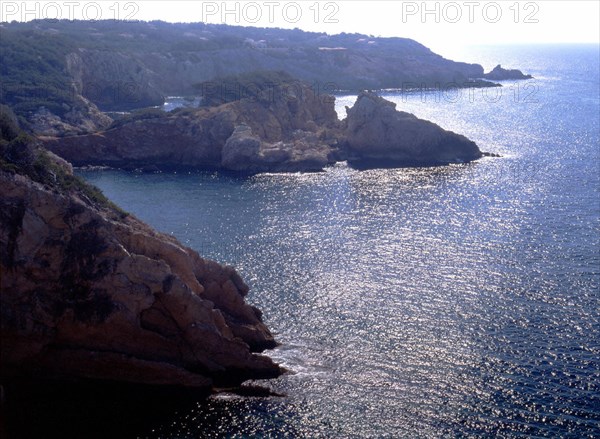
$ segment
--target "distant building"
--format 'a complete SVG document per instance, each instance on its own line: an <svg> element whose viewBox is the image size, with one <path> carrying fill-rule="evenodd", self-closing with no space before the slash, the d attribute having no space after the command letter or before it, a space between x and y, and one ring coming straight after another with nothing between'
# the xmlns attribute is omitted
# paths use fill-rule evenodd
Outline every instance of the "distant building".
<svg viewBox="0 0 600 439"><path fill-rule="evenodd" d="M244 45L251 48L258 49L265 49L269 46L268 45L266 40L262 40L256 41L250 38L246 38L244 41Z"/></svg>

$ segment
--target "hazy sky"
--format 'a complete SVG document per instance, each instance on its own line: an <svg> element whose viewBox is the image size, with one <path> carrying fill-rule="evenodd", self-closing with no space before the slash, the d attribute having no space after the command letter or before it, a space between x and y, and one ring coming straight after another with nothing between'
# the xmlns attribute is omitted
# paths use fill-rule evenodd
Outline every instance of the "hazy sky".
<svg viewBox="0 0 600 439"><path fill-rule="evenodd" d="M37 18L128 18L144 20L162 20L172 22L203 22L290 28L331 33L356 32L377 36L396 36L413 38L439 52L443 52L445 48L478 44L567 42L600 42L600 1L556 1L552 0L524 1L509 0L499 1L399 1L368 1L346 0L340 1L288 0L226 1L158 1L154 0L136 1L46 1L28 2L3 0L0 5L1 21L26 20Z"/></svg>

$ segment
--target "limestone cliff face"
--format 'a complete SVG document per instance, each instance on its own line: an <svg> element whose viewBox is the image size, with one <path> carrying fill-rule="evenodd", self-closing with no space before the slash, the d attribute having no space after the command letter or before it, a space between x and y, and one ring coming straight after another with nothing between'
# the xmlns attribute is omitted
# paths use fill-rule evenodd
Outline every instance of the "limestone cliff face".
<svg viewBox="0 0 600 439"><path fill-rule="evenodd" d="M246 125L239 125L225 144L222 151L222 165L225 170L249 173L262 172L307 172L320 171L329 164L333 163L330 146L323 142L315 133L299 130L294 131L292 138L272 143L264 141L258 136L254 135L252 129Z"/></svg>
<svg viewBox="0 0 600 439"><path fill-rule="evenodd" d="M251 352L275 346L274 338L261 320L261 312L244 301L249 289L233 268L204 259L172 238L156 232L139 220L91 200L84 192L60 189L50 184L43 185L17 173L0 171L0 279L1 367L3 377L36 375L51 378L87 378L148 384L208 388L216 384L238 384L249 378L278 376L283 371L268 358ZM68 166L63 163L63 171L68 173Z"/></svg>
<svg viewBox="0 0 600 439"><path fill-rule="evenodd" d="M353 107L347 109L346 129L347 157L350 163L358 167L381 167L424 166L468 162L479 158L483 155L476 144L463 136L443 129L434 123L420 119L409 113L397 111L394 104L372 93L362 93Z"/></svg>
<svg viewBox="0 0 600 439"><path fill-rule="evenodd" d="M202 169L215 169L220 166L221 158L219 145L223 145L234 129L234 114L229 111L218 112L208 109L184 114L170 115L154 118L131 121L115 128L93 134L73 137L43 139L46 147L77 166L88 165L102 165L125 168L142 168L148 166L159 165L163 168L176 167L186 167Z"/></svg>

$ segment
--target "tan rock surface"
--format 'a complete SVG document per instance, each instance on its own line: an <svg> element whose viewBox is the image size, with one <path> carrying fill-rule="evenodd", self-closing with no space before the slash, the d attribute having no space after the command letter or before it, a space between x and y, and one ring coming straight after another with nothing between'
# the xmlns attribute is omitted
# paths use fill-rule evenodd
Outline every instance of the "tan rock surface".
<svg viewBox="0 0 600 439"><path fill-rule="evenodd" d="M75 193L66 193L33 181L25 176L0 171L0 272L1 362L3 375L40 374L47 377L80 377L181 386L204 387L220 382L237 383L252 377L274 377L282 372L269 358L250 352L275 346L274 339L261 320L261 314L244 301L248 288L233 268L204 259L172 238L158 233L132 216L125 217L114 210L91 203Z"/></svg>

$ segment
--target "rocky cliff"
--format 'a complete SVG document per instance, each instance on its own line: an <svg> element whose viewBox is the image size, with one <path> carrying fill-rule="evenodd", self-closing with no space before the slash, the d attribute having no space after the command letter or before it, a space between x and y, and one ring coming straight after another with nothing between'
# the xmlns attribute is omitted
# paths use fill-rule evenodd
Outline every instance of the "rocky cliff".
<svg viewBox="0 0 600 439"><path fill-rule="evenodd" d="M480 158L482 154L476 144L463 136L443 129L434 123L419 119L412 114L395 110L397 105L371 93L362 93L353 107L347 109L346 131L347 153L347 160L353 165L361 168L411 166L425 166L467 162Z"/></svg>
<svg viewBox="0 0 600 439"><path fill-rule="evenodd" d="M46 107L41 106L31 113L28 119L30 131L39 135L54 136L68 136L77 135L100 131L108 128L113 121L111 117L100 111L94 103L80 95L78 92L74 91L72 101L64 105L65 112L60 116Z"/></svg>
<svg viewBox="0 0 600 439"><path fill-rule="evenodd" d="M394 104L371 93L362 93L344 121L339 121L335 109L335 97L318 93L306 83L296 82L281 82L279 87L269 90L268 95L235 100L214 107L176 111L171 113L155 112L118 123L114 128L96 134L61 138L44 138L44 143L47 148L77 166L91 165L110 166L128 169L156 169L185 168L233 171L248 173L269 172L318 171L338 161L347 160L353 166L365 168L437 165L475 160L482 155L475 143L458 134L446 131L433 123L419 119L413 115L397 111Z"/></svg>
<svg viewBox="0 0 600 439"><path fill-rule="evenodd" d="M147 67L137 59L136 55L107 50L92 50L80 48L66 54L66 70L76 88L77 93L87 98L102 110L118 111L163 105L164 101L164 96L160 86L162 79L158 74Z"/></svg>
<svg viewBox="0 0 600 439"><path fill-rule="evenodd" d="M154 112L118 122L114 128L99 133L81 136L42 139L46 147L75 165L99 165L125 168L156 169L185 168L250 172L279 171L317 171L332 163L337 144L343 136L332 96L319 94L306 84L292 80L286 75L282 75L285 81L267 90L264 95L236 100L214 107L176 111L171 113Z"/></svg>
<svg viewBox="0 0 600 439"><path fill-rule="evenodd" d="M17 377L73 378L208 389L216 385L237 385L246 379L276 377L283 371L268 358L254 353L275 346L274 338L262 321L260 311L244 302L249 289L234 269L203 258L171 237L158 233L137 219L115 207L96 190L72 175L69 164L42 149L32 147L31 141L18 137L1 141L0 174L0 315L1 379L8 380Z"/></svg>

